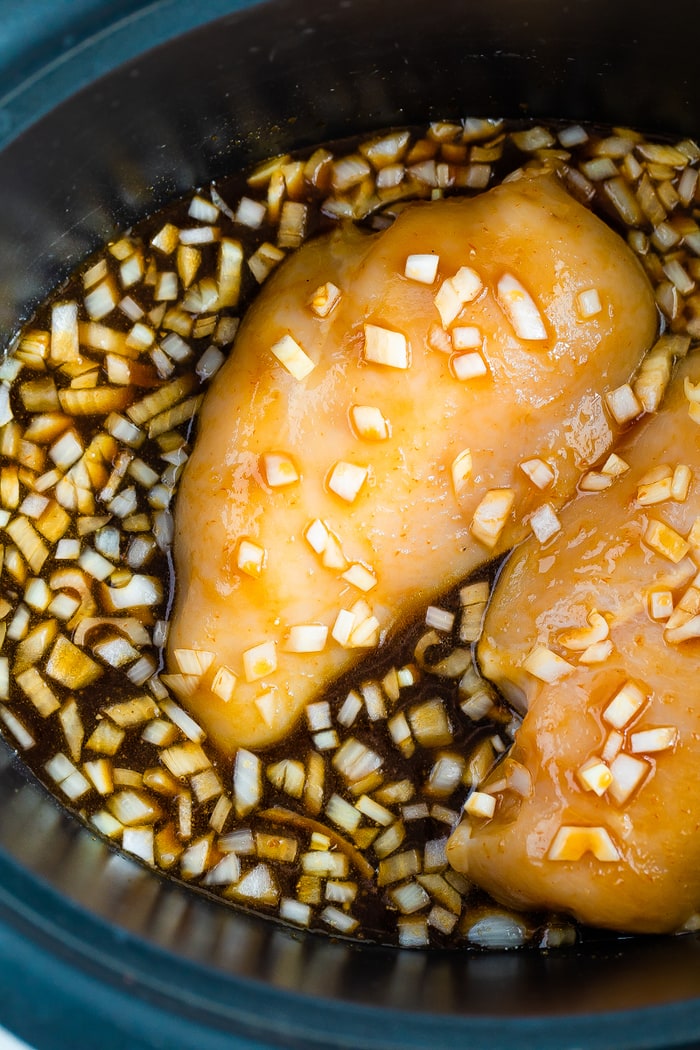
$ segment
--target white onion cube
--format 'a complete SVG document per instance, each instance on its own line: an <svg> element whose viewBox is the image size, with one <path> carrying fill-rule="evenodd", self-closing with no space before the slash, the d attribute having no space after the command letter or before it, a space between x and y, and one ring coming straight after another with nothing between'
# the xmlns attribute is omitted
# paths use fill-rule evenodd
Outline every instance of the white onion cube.
<svg viewBox="0 0 700 1050"><path fill-rule="evenodd" d="M372 324L364 324L364 331L365 340L364 347L364 359L368 362L404 370L410 366L410 358L408 342L406 338L402 333Z"/></svg>
<svg viewBox="0 0 700 1050"><path fill-rule="evenodd" d="M439 256L434 254L412 254L407 257L405 265L404 275L409 279L425 284L433 284L436 278L439 264Z"/></svg>

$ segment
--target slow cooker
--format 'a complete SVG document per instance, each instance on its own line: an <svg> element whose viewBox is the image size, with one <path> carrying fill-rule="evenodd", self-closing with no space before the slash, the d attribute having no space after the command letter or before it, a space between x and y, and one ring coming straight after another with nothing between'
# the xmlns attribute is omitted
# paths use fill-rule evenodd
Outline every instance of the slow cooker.
<svg viewBox="0 0 700 1050"><path fill-rule="evenodd" d="M682 0L668 8L642 0L445 0L437 6L418 0L154 0L75 0L60 2L1 0L0 5L0 334L4 347L41 299L107 238L191 188L279 152L375 129L471 115L548 118L630 125L650 133L696 136L700 133L700 81L697 77L697 4ZM290 930L199 896L119 855L56 805L9 747L0 741L0 1024L38 1050L100 1045L110 1048L376 1048L655 1048L700 1045L700 940L693 934L675 938L601 937L578 947L546 951L424 952L360 946Z"/></svg>

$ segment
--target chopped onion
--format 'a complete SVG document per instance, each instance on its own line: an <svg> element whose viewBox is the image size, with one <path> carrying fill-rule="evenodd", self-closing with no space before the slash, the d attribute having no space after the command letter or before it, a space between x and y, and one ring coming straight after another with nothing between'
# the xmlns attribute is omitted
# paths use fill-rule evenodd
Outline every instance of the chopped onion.
<svg viewBox="0 0 700 1050"><path fill-rule="evenodd" d="M529 341L539 341L547 339L547 331L541 314L529 293L518 279L511 274L506 273L499 280L497 286L497 296L499 304L508 318L518 338Z"/></svg>
<svg viewBox="0 0 700 1050"><path fill-rule="evenodd" d="M527 938L527 932L522 922L510 914L496 912L479 919L471 925L467 933L467 938L469 942L483 948L508 948L519 947L524 944Z"/></svg>
<svg viewBox="0 0 700 1050"><path fill-rule="evenodd" d="M439 264L439 256L435 254L412 254L407 257L404 272L405 277L414 281L428 285L433 284L436 278Z"/></svg>
<svg viewBox="0 0 700 1050"><path fill-rule="evenodd" d="M613 801L622 806L641 785L651 769L649 763L621 751L610 763L610 771L612 775L612 780L608 792Z"/></svg>
<svg viewBox="0 0 700 1050"><path fill-rule="evenodd" d="M527 655L522 664L523 668L535 677L549 684L553 683L573 671L573 666L544 645L538 645Z"/></svg>
<svg viewBox="0 0 700 1050"><path fill-rule="evenodd" d="M351 503L355 501L368 475L369 468L345 461L338 461L332 468L327 481L328 488L347 502Z"/></svg>
<svg viewBox="0 0 700 1050"><path fill-rule="evenodd" d="M602 715L603 720L609 725L616 729L621 730L635 717L645 704L647 700L647 694L635 683L629 679L618 691L605 708Z"/></svg>
<svg viewBox="0 0 700 1050"><path fill-rule="evenodd" d="M402 333L371 324L364 324L364 359L368 362L404 370L410 366L410 352L407 339Z"/></svg>

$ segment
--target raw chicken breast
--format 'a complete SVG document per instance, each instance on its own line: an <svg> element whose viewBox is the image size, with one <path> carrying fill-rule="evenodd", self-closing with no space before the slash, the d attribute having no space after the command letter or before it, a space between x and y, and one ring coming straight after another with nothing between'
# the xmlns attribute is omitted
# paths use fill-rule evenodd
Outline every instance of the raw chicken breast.
<svg viewBox="0 0 700 1050"><path fill-rule="evenodd" d="M700 694L700 426L700 359L687 359L678 370L661 412L635 428L617 454L628 468L603 493L580 495L561 513L562 531L544 547L532 538L511 556L492 598L479 651L483 671L527 712L506 764L496 768L466 809L487 814L489 795L496 800L493 818L469 817L452 836L448 853L452 864L500 900L519 907L564 910L585 923L632 932L678 931L700 908Z"/></svg>
<svg viewBox="0 0 700 1050"><path fill-rule="evenodd" d="M544 499L533 472L554 507L570 497L581 469L602 456L616 432L602 405L601 394L625 383L655 335L656 313L648 280L622 240L564 191L553 176L532 177L500 186L476 198L411 205L380 235L345 229L305 245L269 280L241 327L234 353L217 377L204 404L197 443L183 476L176 513L177 600L169 638L170 683L221 750L268 746L288 734L307 704L430 598L528 533L528 516Z"/></svg>

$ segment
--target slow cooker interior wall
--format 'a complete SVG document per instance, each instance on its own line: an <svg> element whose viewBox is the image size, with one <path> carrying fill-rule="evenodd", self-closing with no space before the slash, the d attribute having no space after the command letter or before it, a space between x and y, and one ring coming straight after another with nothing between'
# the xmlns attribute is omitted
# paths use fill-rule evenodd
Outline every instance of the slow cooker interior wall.
<svg viewBox="0 0 700 1050"><path fill-rule="evenodd" d="M658 4L580 0L566 7L556 0L422 3L358 0L340 3L270 0L228 16L133 60L67 101L10 145L0 156L0 328L6 343L33 306L83 258L107 237L191 187L275 152L373 128L464 115L554 116L632 124L648 130L693 134L700 122L700 84L687 75L695 60L692 32L678 30L699 20L689 0L675 4L673 25L660 19ZM502 961L481 957L457 964L439 958L404 965L405 974L421 969L413 991L387 980L387 953L358 953L311 938L300 942L262 922L235 915L204 900L190 901L156 876L119 860L61 813L4 748L0 780L0 842L11 871L30 871L61 898L153 944L220 970L311 994L447 1014L529 1013L597 1011L687 998L700 992L695 939L666 944L661 951L610 945L575 961L579 979L572 983L573 960ZM76 919L70 903L64 916L56 911L57 928ZM672 53L678 58L659 75L659 64ZM509 974L510 997L503 1001L503 973ZM213 953L212 944L238 945L237 949Z"/></svg>

